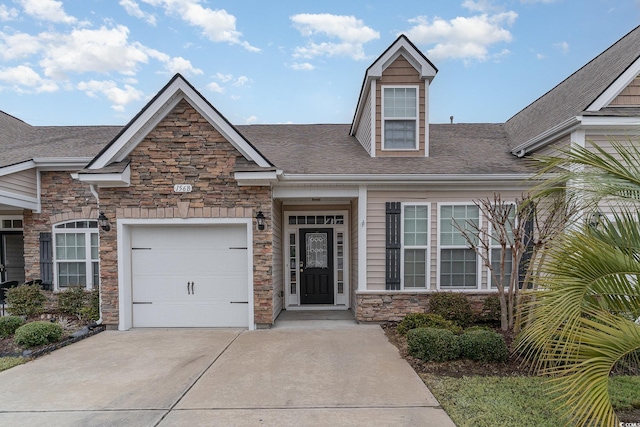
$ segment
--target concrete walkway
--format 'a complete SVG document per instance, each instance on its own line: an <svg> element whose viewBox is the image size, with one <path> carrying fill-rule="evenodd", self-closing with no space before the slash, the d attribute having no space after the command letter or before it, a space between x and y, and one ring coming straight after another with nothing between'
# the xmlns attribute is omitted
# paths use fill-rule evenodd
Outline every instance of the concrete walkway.
<svg viewBox="0 0 640 427"><path fill-rule="evenodd" d="M380 327L372 325L355 325L348 321L338 321L328 327L312 322L302 326L280 321L272 330L250 331L226 329L136 329L125 332L107 331L28 363L0 373L0 426L203 426L270 425L285 426L366 425L455 427L424 384L388 341Z"/></svg>

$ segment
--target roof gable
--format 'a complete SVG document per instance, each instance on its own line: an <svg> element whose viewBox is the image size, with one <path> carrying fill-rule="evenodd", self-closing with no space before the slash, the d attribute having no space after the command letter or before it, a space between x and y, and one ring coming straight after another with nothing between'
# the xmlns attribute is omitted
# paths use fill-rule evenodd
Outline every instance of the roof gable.
<svg viewBox="0 0 640 427"><path fill-rule="evenodd" d="M249 161L255 162L259 167L272 167L271 163L245 138L241 135L231 123L223 116L185 79L180 74L176 74L167 84L120 132L88 165L87 169L101 169L113 163L124 161L131 152L158 123L183 99L195 109Z"/></svg>
<svg viewBox="0 0 640 427"><path fill-rule="evenodd" d="M370 82L373 80L381 79L385 69L395 61L398 57L403 56L418 72L420 79L431 81L439 71L437 69L411 41L403 34L398 37L391 46L384 51L373 63L366 71L351 129L351 135L355 135L359 123L365 108L370 91Z"/></svg>
<svg viewBox="0 0 640 427"><path fill-rule="evenodd" d="M597 111L608 104L640 71L640 25L623 37L610 47L559 84L512 117L505 123L513 153L523 155L533 147L539 147L540 143L554 138L560 132L576 125L577 118L585 112Z"/></svg>

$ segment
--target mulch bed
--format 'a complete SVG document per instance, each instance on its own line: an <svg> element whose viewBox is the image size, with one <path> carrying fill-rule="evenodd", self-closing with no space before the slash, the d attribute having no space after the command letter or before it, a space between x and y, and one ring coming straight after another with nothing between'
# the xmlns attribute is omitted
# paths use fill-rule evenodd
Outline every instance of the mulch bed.
<svg viewBox="0 0 640 427"><path fill-rule="evenodd" d="M81 321L72 317L63 316L48 314L33 317L27 318L27 322L38 321L51 321L56 322L60 321L64 328L64 333L62 339L58 342L27 349L20 346L15 343L12 337L0 339L0 357L22 357L35 358L65 346L76 342L96 334L105 330L105 326L101 325L91 328L88 327L88 322Z"/></svg>

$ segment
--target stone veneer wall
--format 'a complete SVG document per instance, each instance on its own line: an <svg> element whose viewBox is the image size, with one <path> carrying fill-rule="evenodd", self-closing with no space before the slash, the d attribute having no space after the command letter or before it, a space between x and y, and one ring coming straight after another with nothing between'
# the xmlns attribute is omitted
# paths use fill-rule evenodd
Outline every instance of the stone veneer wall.
<svg viewBox="0 0 640 427"><path fill-rule="evenodd" d="M252 222L259 210L268 218L272 218L271 187L238 186L234 176L235 161L242 155L187 102L182 100L139 144L130 155L131 185L125 188L103 188L99 190L100 208L114 225L118 218L251 218ZM260 232L254 227L253 255L254 311L255 323L263 326L270 325L273 319L272 242L271 226ZM100 252L103 318L107 325L118 325L118 290L117 231L115 226L108 233L101 233ZM174 193L173 184L192 184L192 193Z"/></svg>
<svg viewBox="0 0 640 427"><path fill-rule="evenodd" d="M82 220L97 219L98 213L95 197L90 192L89 187L71 178L71 171L62 171L60 172L41 172L41 213L35 213L29 210L24 210L24 230L25 276L26 280L40 279L40 244L39 240L41 232L52 232L52 228L55 224L72 220Z"/></svg>
<svg viewBox="0 0 640 427"><path fill-rule="evenodd" d="M435 292L386 292L382 293L364 292L356 292L356 320L359 322L376 322L401 321L404 316L410 313L421 313L428 312L429 300L431 296ZM470 300L472 309L476 315L482 312L483 304L486 297L496 293L486 291L484 292L463 292Z"/></svg>

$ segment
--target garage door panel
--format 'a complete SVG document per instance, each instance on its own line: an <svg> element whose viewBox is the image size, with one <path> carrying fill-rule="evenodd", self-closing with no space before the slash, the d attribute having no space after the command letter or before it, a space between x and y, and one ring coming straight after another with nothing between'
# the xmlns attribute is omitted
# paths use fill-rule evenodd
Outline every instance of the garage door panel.
<svg viewBox="0 0 640 427"><path fill-rule="evenodd" d="M133 324L137 327L177 327L248 326L249 305L247 234L245 225L204 226L134 227L131 234L132 248L131 252L132 268Z"/></svg>

